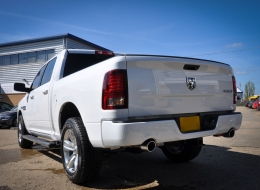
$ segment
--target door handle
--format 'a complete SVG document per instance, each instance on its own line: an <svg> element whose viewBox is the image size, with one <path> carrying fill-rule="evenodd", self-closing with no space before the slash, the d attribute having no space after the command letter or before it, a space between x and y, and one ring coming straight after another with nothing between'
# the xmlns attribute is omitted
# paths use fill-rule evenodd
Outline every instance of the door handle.
<svg viewBox="0 0 260 190"><path fill-rule="evenodd" d="M43 92L44 95L48 94L48 90L46 90L44 91Z"/></svg>
<svg viewBox="0 0 260 190"><path fill-rule="evenodd" d="M34 96L29 97L32 99L34 99Z"/></svg>

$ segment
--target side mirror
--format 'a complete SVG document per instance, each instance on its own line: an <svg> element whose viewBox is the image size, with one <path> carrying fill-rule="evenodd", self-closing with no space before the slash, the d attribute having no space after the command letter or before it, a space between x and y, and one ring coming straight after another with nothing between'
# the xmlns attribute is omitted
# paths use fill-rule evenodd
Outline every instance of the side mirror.
<svg viewBox="0 0 260 190"><path fill-rule="evenodd" d="M21 92L25 92L29 93L31 90L28 88L26 88L24 83L14 83L14 90L17 91Z"/></svg>

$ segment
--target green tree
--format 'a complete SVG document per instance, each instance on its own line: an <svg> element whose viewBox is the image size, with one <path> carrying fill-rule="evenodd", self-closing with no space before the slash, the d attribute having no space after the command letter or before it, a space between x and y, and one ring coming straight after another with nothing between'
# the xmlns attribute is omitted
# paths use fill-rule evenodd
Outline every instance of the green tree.
<svg viewBox="0 0 260 190"><path fill-rule="evenodd" d="M245 84L245 87L244 96L246 100L250 97L254 95L255 91L255 86L253 82L249 81Z"/></svg>

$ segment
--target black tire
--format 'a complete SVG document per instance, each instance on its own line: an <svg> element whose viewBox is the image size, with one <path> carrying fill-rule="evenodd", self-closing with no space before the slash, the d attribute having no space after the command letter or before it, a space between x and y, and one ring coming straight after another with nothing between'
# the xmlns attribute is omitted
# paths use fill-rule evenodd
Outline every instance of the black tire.
<svg viewBox="0 0 260 190"><path fill-rule="evenodd" d="M17 117L16 116L13 120L12 125L13 127L17 127L18 125L17 121Z"/></svg>
<svg viewBox="0 0 260 190"><path fill-rule="evenodd" d="M202 146L163 146L161 149L165 156L172 161L177 162L186 162L191 160L197 157L199 154L201 150Z"/></svg>
<svg viewBox="0 0 260 190"><path fill-rule="evenodd" d="M21 136L25 135L29 134L28 133L25 127L22 115L20 115L18 121L18 143L21 148L27 148L27 149L32 147L33 143L33 142L26 139L22 139L24 138Z"/></svg>
<svg viewBox="0 0 260 190"><path fill-rule="evenodd" d="M98 177L102 166L102 153L100 150L94 149L90 142L85 128L81 118L75 117L73 118L69 118L65 123L61 135L61 154L63 166L69 179L76 184L81 184L87 182L92 181ZM68 165L68 167L65 166Z"/></svg>

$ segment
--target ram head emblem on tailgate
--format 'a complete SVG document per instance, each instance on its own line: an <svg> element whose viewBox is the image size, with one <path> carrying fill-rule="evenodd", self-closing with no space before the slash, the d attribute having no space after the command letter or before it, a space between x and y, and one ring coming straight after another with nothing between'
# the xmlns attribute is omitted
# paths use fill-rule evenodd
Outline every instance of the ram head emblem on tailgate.
<svg viewBox="0 0 260 190"><path fill-rule="evenodd" d="M196 78L194 77L186 77L186 82L188 89L192 90L196 88Z"/></svg>

